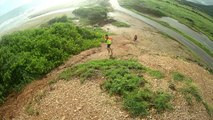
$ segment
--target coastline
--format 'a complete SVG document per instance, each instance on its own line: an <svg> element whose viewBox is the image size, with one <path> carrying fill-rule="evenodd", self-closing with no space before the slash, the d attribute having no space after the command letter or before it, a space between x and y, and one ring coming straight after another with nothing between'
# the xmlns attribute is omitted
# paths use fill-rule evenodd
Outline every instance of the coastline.
<svg viewBox="0 0 213 120"><path fill-rule="evenodd" d="M86 3L85 0L79 0L77 1L73 1L66 4L63 4L54 6L50 6L46 8L41 8L45 6L42 6L42 5L36 8L29 9L24 12L24 13L20 15L7 20L1 24L0 25L0 38L5 35L17 31L23 30L34 27L37 27L42 24L56 17L59 17L65 15L69 17L73 16L72 15L72 11L77 8L86 5L91 4L93 3Z"/></svg>
<svg viewBox="0 0 213 120"><path fill-rule="evenodd" d="M72 11L65 11L67 12L62 12L50 14L38 16L34 18L30 19L23 23L14 27L9 30L5 31L2 33L0 33L0 37L4 36L5 35L13 33L13 32L25 30L31 28L38 27L42 24L43 24L56 17L60 17L65 15L69 17L70 17L74 16L72 15Z"/></svg>

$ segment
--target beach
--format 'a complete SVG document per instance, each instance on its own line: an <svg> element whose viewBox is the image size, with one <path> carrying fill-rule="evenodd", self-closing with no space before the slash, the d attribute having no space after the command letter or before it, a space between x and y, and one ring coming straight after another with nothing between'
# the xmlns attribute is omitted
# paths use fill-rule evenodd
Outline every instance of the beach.
<svg viewBox="0 0 213 120"><path fill-rule="evenodd" d="M6 34L9 34L16 31L24 30L30 28L37 27L44 23L45 23L52 19L56 17L64 16L65 15L69 17L73 17L72 12L74 10L82 6L89 5L87 4L92 4L96 1L90 2L84 2L87 0L73 0L73 1L62 3L58 5L51 5L44 7L44 5L37 6L33 8L27 9L23 11L20 11L23 13L18 15L7 20L1 22L0 25L0 37L1 37ZM10 14L13 14L11 11ZM10 15L8 16L13 16L11 15ZM16 12L15 10L14 12ZM18 8L17 9L18 11Z"/></svg>

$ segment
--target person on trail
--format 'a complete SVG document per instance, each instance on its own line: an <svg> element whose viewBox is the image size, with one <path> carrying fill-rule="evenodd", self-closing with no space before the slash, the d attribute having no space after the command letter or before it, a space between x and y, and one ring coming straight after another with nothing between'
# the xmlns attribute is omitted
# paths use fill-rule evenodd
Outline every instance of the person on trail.
<svg viewBox="0 0 213 120"><path fill-rule="evenodd" d="M106 34L105 37L105 41L107 45L108 54L110 54L110 56L113 56L113 53L111 47L112 42L112 38L110 37Z"/></svg>
<svg viewBox="0 0 213 120"><path fill-rule="evenodd" d="M137 39L137 35L134 36L134 41L138 40Z"/></svg>

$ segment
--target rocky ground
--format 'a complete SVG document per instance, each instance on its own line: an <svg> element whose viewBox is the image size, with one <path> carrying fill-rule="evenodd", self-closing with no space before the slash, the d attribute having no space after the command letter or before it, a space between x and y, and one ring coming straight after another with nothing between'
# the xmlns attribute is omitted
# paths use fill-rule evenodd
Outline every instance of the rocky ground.
<svg viewBox="0 0 213 120"><path fill-rule="evenodd" d="M84 120L88 119L99 120L122 120L127 119L168 120L207 120L211 119L202 104L198 103L193 106L188 106L181 94L173 91L169 91L168 86L169 81L172 79L169 75L172 71L177 71L192 78L202 92L202 95L208 103L213 104L213 75L193 61L196 60L187 49L177 42L161 34L153 28L138 20L120 13L113 14L114 19L122 20L129 23L132 27L128 28L118 28L108 24L102 28L112 33L113 43L112 47L114 54L114 58L119 59L137 59L142 64L150 68L162 71L166 77L162 80L146 78L150 83L152 88L163 89L172 93L176 97L172 102L174 106L174 111L167 111L161 114L152 113L148 116L144 118L132 118L126 111L122 109L121 103L118 97L109 96L107 93L100 89L100 84L105 80L103 78L87 81L82 85L78 79L74 79L67 81L61 80L55 81L59 74L67 68L77 64L92 60L103 59L109 59L105 44L102 44L100 48L96 48L85 51L78 55L74 56L40 80L35 81L25 87L26 88L18 94L10 95L4 105L0 106L0 118L8 120L8 119L19 120ZM133 43L133 38L136 33L138 36L138 40Z"/></svg>

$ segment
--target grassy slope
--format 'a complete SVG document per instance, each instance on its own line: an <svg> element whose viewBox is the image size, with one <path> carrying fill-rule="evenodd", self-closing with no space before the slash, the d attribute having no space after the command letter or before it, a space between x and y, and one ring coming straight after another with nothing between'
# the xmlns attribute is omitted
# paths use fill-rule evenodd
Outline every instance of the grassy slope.
<svg viewBox="0 0 213 120"><path fill-rule="evenodd" d="M100 86L110 94L115 95L122 97L123 107L131 113L131 115L136 116L145 116L149 114L151 108L156 109L157 112L161 112L172 108L172 106L170 103L172 98L169 93L158 91L154 91L146 86L148 85L147 81L143 78L143 74L147 73L148 74L153 77L157 79L161 79L165 77L164 76L161 72L154 70L149 69L143 66L137 62L136 61L128 60L100 60L96 61L92 61L82 64L76 66L68 69L63 72L59 77L59 79L71 80L69 79L72 77L80 77L81 81L97 78L104 76L107 80Z"/></svg>
<svg viewBox="0 0 213 120"><path fill-rule="evenodd" d="M164 74L159 71L150 69L142 65L136 61L130 60L120 60L116 59L112 60L101 60L91 61L69 68L60 74L58 80L62 79L66 80L70 80L73 78L80 78L81 82L83 82L86 80L90 80L102 78L106 79L101 86L102 89L107 91L111 95L120 96L123 104L123 108L128 111L131 115L136 116L144 116L148 115L153 108L157 113L162 112L166 110L172 110L173 106L171 103L171 101L176 98L167 90L163 91L159 90L155 91L148 85L150 84L148 80L145 80L144 75L147 75L155 79L160 79L163 81L165 77ZM202 103L209 115L213 115L213 110L212 106L207 103L203 98L200 91L194 83L192 79L187 77L182 74L178 72L174 72L170 74L172 80L168 87L173 90L179 92L177 93L182 94L186 101L190 106L194 106L195 102Z"/></svg>
<svg viewBox="0 0 213 120"><path fill-rule="evenodd" d="M188 6L187 6L180 4L174 0L130 0L132 1L126 0L119 0L119 1L123 7L124 7L136 10L140 12L144 12L151 15L159 17L164 16L168 16L178 20L179 21L184 24L191 28L192 28L205 34L212 40L213 40L213 18L207 15Z"/></svg>
<svg viewBox="0 0 213 120"><path fill-rule="evenodd" d="M116 22L112 22L112 25L119 27L130 27L130 25L126 23L118 21L114 21Z"/></svg>
<svg viewBox="0 0 213 120"><path fill-rule="evenodd" d="M209 5L209 6L199 4L188 1L183 0L179 2L182 4L187 5L192 7L196 9L198 9L203 12L204 12L213 17L213 11L212 13L213 9L213 5Z"/></svg>
<svg viewBox="0 0 213 120"><path fill-rule="evenodd" d="M192 79L188 77L187 77L182 74L178 72L173 72L172 74L173 82L174 83L170 84L170 87L177 89L178 89L178 91L182 94L183 94L184 97L188 104L188 105L193 106L194 102L193 98L196 100L194 101L201 102L206 109L207 113L211 116L213 115L213 107L205 101L203 97L202 98L201 93L200 91L196 85L197 84L194 84ZM177 88L174 87L179 85L181 85L179 84L184 84L181 87Z"/></svg>
<svg viewBox="0 0 213 120"><path fill-rule="evenodd" d="M202 44L190 36L179 30L169 25L168 23L154 19L154 18L146 16L149 18L155 21L156 21L162 25L167 27L179 33L192 42L198 46L202 49L208 54L212 57L213 57L213 51L209 50L206 46Z"/></svg>
<svg viewBox="0 0 213 120"><path fill-rule="evenodd" d="M142 15L159 23L181 34L189 40L191 41L202 49L208 54L213 57L213 51L211 51L202 44L196 40L189 36L183 32L171 26L167 23L159 20L155 18L158 17L166 16L166 14L161 11L155 9L151 9L146 7L141 4L141 6L139 6L132 8L135 4L135 2L134 1L130 1L120 0L120 1L123 6L128 8L136 12L137 12ZM199 14L204 14L202 13L201 13ZM143 14L144 13L146 14Z"/></svg>

